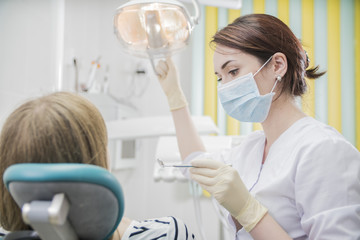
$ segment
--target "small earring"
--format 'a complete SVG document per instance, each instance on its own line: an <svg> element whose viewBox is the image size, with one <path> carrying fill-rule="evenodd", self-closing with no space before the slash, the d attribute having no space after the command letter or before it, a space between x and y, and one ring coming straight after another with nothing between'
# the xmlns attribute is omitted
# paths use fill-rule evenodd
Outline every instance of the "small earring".
<svg viewBox="0 0 360 240"><path fill-rule="evenodd" d="M282 78L279 74L276 78L277 81L281 81L282 79Z"/></svg>

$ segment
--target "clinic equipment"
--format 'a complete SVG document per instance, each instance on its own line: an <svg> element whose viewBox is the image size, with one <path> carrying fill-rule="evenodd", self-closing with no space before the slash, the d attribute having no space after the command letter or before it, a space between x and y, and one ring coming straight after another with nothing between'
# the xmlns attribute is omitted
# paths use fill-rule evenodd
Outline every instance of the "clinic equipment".
<svg viewBox="0 0 360 240"><path fill-rule="evenodd" d="M154 58L162 58L170 56L174 53L185 48L187 45L192 31L194 27L198 22L200 15L199 6L197 0L192 0L195 11L195 15L191 17L183 4L175 0L159 0L155 1L147 0L134 0L126 3L117 8L114 18L114 32L124 49L131 54L141 57L150 58L152 65L155 71Z"/></svg>
<svg viewBox="0 0 360 240"><path fill-rule="evenodd" d="M5 172L3 180L9 192L18 205L22 210L22 215L24 222L28 224L35 230L42 240L61 240L84 239L92 240L109 239L117 228L122 218L124 211L124 198L121 186L114 176L107 170L98 166L85 164L67 163L54 163L50 164L28 163L11 165ZM22 235L23 231L9 233L4 239L24 239L15 237Z"/></svg>
<svg viewBox="0 0 360 240"><path fill-rule="evenodd" d="M100 55L97 59L91 62L91 65L89 73L89 77L87 81L85 83L81 84L81 90L85 92L87 92L94 86L96 79L96 75L101 65L100 66L100 61L101 57Z"/></svg>

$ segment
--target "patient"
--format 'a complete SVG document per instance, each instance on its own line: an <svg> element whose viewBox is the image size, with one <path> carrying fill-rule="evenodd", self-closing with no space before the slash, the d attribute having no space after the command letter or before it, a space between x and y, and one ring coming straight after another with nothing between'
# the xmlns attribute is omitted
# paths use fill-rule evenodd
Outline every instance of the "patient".
<svg viewBox="0 0 360 240"><path fill-rule="evenodd" d="M86 99L76 94L64 92L58 92L26 102L11 113L4 124L0 137L0 172L2 180L4 172L10 165L18 163L80 163L97 165L108 169L107 134L105 123L98 109ZM195 239L194 235L189 232L185 224L179 219L172 217L166 217L158 219L150 219L138 222L123 217L111 240L130 239L158 239L161 235L163 239L173 239L177 233L178 239ZM22 221L20 209L12 198L1 180L0 217L0 224L3 229L10 231L28 230L32 229Z"/></svg>

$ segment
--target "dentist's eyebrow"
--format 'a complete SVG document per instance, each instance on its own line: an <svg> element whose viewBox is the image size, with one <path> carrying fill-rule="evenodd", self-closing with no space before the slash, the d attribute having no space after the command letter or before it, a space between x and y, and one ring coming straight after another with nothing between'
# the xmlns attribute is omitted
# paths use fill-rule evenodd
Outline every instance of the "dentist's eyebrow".
<svg viewBox="0 0 360 240"><path fill-rule="evenodd" d="M235 60L230 60L226 62L221 66L221 69L223 69L231 62ZM214 73L217 74L217 72Z"/></svg>

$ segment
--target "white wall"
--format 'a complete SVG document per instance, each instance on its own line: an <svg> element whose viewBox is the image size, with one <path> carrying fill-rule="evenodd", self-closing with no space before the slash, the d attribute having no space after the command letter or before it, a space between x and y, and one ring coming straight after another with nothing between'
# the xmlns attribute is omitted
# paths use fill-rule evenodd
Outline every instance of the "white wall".
<svg viewBox="0 0 360 240"><path fill-rule="evenodd" d="M169 115L166 100L147 60L139 59L122 53L119 45L113 33L112 18L115 9L125 1L107 0L0 0L0 125L12 109L26 98L58 90L74 91L75 73L73 59L77 59L79 70L79 80L84 81L88 78L91 62L101 55L98 79L103 79L107 67L109 72L110 93L122 102L126 102L134 106L134 113L143 116ZM140 147L137 158L137 167L129 170L118 170L114 172L123 186L126 200L126 207L125 214L130 218L141 220L147 218L172 215L181 218L198 234L193 204L187 183L174 183L154 182L152 176L157 138L138 140ZM191 58L190 47L174 57L187 98L190 100ZM220 239L218 221L209 199L203 197L201 203L207 239ZM113 119L114 115L104 105L94 102L100 109L106 120ZM137 84L136 91L146 86L144 93L140 97L130 93L133 89L134 77ZM139 65L148 72L145 77L133 75ZM127 115L120 109L119 116Z"/></svg>
<svg viewBox="0 0 360 240"><path fill-rule="evenodd" d="M30 96L45 92L51 91L56 84L55 71L55 38L56 34L54 26L56 25L55 18L56 13L53 7L53 1L33 0L35 1L16 1L1 0L0 3L0 113L1 121L10 110L12 106L20 100Z"/></svg>

